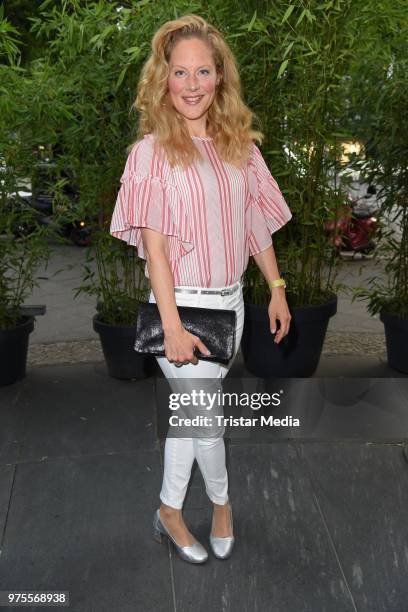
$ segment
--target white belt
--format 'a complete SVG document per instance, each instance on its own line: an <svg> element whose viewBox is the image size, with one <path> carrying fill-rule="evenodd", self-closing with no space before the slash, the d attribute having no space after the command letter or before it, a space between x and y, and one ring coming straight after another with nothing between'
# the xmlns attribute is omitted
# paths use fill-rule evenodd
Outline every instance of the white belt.
<svg viewBox="0 0 408 612"><path fill-rule="evenodd" d="M196 294L198 293L203 294L222 295L220 296L230 295L236 292L241 287L241 283L239 280L234 287L226 288L220 290L202 289L201 288L197 289L191 289L180 287L175 287L174 290L175 292L180 293Z"/></svg>

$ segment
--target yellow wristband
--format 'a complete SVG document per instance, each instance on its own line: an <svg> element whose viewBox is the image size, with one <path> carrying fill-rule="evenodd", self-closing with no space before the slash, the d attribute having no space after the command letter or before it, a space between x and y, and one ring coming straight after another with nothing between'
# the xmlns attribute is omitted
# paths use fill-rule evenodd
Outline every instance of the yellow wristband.
<svg viewBox="0 0 408 612"><path fill-rule="evenodd" d="M286 283L284 279L282 278L281 278L269 282L268 284L271 289L275 287L283 286L286 290Z"/></svg>

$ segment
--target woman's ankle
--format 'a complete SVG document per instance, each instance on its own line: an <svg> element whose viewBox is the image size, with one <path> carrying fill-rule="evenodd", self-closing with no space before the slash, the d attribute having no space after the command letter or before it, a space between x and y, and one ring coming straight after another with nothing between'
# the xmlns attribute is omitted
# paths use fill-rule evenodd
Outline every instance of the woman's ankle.
<svg viewBox="0 0 408 612"><path fill-rule="evenodd" d="M226 503L225 501L225 504L220 504L213 502L213 507L216 512L219 508L219 510L223 510L227 509L230 505L230 501L228 499Z"/></svg>
<svg viewBox="0 0 408 612"><path fill-rule="evenodd" d="M160 506L160 515L166 517L173 517L180 516L181 518L182 510L168 505L162 502Z"/></svg>

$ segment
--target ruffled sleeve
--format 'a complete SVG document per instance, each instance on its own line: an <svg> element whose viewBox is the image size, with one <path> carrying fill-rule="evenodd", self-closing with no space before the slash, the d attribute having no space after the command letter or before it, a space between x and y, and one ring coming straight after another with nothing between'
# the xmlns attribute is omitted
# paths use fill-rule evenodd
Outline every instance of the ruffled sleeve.
<svg viewBox="0 0 408 612"><path fill-rule="evenodd" d="M136 247L140 258L146 259L141 233L141 228L148 228L167 235L169 248L169 262L174 262L194 248L191 229L177 187L163 178L147 172L146 162L142 160L138 165L138 156L133 149L129 156L121 180L121 185L111 219L110 232L113 236L124 241Z"/></svg>
<svg viewBox="0 0 408 612"><path fill-rule="evenodd" d="M278 230L292 218L292 214L284 198L276 181L270 172L258 147L253 142L253 149L248 164L248 185L251 198L251 204L248 209L247 215L247 225L249 249L249 254L253 255L267 249L272 243L271 235Z"/></svg>

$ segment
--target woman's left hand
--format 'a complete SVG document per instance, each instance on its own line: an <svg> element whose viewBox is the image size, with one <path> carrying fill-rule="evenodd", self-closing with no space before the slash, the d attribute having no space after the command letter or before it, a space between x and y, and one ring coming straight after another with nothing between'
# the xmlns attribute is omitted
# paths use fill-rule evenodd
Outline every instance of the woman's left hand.
<svg viewBox="0 0 408 612"><path fill-rule="evenodd" d="M274 342L278 343L288 334L289 330L291 317L285 295L284 288L273 288L270 303L268 309L271 333L275 333L277 326L276 320L280 320L280 327L275 336Z"/></svg>

